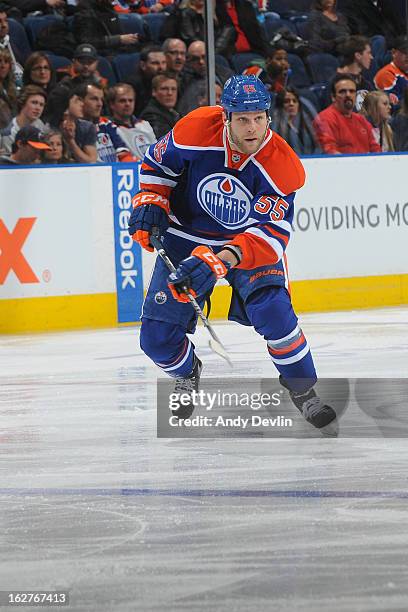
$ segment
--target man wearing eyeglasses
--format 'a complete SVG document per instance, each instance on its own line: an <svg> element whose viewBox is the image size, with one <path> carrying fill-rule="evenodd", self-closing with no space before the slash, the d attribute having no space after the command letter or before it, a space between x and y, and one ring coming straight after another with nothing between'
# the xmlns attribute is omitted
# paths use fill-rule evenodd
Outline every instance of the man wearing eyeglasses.
<svg viewBox="0 0 408 612"><path fill-rule="evenodd" d="M176 76L180 76L186 62L186 52L187 52L185 43L181 39L175 38L167 38L163 44L162 49L165 54L166 58L167 66L167 72L172 73Z"/></svg>

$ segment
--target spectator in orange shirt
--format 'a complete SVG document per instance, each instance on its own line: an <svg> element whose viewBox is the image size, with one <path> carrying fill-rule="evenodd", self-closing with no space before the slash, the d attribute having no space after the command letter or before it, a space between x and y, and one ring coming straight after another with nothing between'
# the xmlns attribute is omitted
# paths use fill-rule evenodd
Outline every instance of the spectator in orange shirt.
<svg viewBox="0 0 408 612"><path fill-rule="evenodd" d="M323 152L329 154L351 154L375 152L381 152L380 145L376 142L371 125L365 118L353 111L356 99L356 83L351 75L338 74L332 82L332 96L333 104L317 115L313 123L316 135Z"/></svg>
<svg viewBox="0 0 408 612"><path fill-rule="evenodd" d="M401 36L396 38L392 51L392 61L380 69L375 76L374 81L377 89L381 89L390 95L390 100L392 104L396 105L402 100L404 91L408 84L408 36Z"/></svg>

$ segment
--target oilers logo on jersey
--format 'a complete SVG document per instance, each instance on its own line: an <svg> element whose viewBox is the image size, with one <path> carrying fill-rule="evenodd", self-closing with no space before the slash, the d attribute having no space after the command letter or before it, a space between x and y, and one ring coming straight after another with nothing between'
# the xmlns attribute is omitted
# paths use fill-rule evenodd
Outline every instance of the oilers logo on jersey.
<svg viewBox="0 0 408 612"><path fill-rule="evenodd" d="M216 173L206 177L197 185L197 199L203 209L212 217L227 228L236 228L242 226L248 218L251 208L251 201L253 197L246 187L237 178L225 173Z"/></svg>

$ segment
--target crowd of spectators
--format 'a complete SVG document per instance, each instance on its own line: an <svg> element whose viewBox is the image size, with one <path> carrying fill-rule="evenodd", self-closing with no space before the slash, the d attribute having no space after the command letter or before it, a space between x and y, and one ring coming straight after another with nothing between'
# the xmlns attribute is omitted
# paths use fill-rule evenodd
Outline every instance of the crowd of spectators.
<svg viewBox="0 0 408 612"><path fill-rule="evenodd" d="M57 164L133 161L142 159L147 148L170 130L178 120L192 110L207 103L204 0L7 0L0 4L0 165L44 163ZM405 31L405 20L390 0L304 0L297 2L290 0L212 0L214 8L216 102L219 103L223 85L233 73L256 74L266 84L271 96L271 126L301 155L408 151L408 38Z"/></svg>

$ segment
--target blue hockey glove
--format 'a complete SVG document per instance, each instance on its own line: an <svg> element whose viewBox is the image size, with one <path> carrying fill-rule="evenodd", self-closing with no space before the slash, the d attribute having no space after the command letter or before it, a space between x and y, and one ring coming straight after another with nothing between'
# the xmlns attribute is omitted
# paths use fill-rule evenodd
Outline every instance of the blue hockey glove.
<svg viewBox="0 0 408 612"><path fill-rule="evenodd" d="M166 230L169 226L168 214L169 210L169 203L167 199L157 194L151 193L141 192L134 197L132 203L134 207L130 217L128 230L134 241L138 242L142 247L148 251L153 252L153 248L150 244L150 238L153 228L159 228L159 235L163 235Z"/></svg>
<svg viewBox="0 0 408 612"><path fill-rule="evenodd" d="M193 250L191 256L183 260L179 265L175 273L170 274L168 278L168 284L173 296L177 301L186 303L190 301L185 292L185 288L195 297L204 295L212 290L218 279L222 278L226 275L232 265L218 258L210 248L203 246L199 246Z"/></svg>

